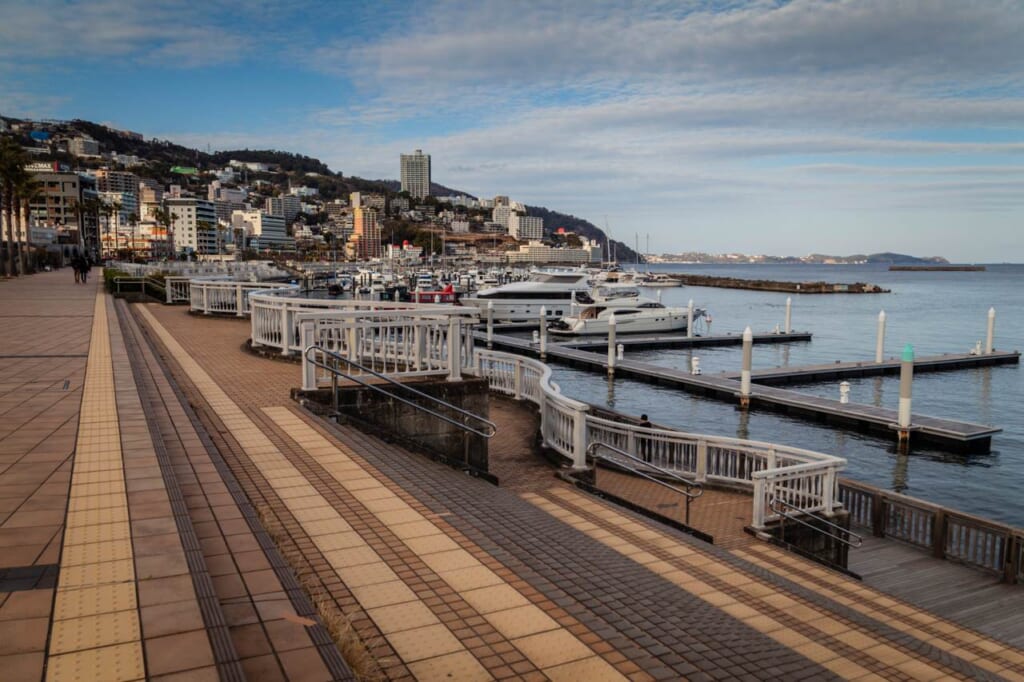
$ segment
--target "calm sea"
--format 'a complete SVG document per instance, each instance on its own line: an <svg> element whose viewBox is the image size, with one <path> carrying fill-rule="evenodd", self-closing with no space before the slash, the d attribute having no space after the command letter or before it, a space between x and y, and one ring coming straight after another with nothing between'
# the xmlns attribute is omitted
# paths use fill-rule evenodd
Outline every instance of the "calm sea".
<svg viewBox="0 0 1024 682"><path fill-rule="evenodd" d="M1001 426L988 454L966 455L918 446L902 456L886 438L807 422L767 411L743 412L725 403L621 378L610 384L605 377L555 364L555 380L566 394L633 414L647 413L653 422L693 432L770 441L837 455L849 460L845 476L1024 528L1024 369L1016 365L917 375L913 390L913 413ZM919 356L966 351L985 339L988 308L996 308L995 348L1019 351L1024 345L1024 265L988 265L985 272L889 272L886 266L661 265L650 270L790 281L866 282L881 285L893 293L870 295L793 295L793 330L813 332L811 342L754 346L754 366L763 368L874 359L878 311L887 312L886 356L897 356L908 342ZM685 307L689 299L711 312L713 334L741 333L745 326L762 333L784 323L786 294L697 287L662 289L663 303ZM696 354L705 373L740 370L740 348L636 351L629 358L686 370ZM897 408L898 376L851 380L850 401ZM807 393L839 398L837 381L790 387Z"/></svg>

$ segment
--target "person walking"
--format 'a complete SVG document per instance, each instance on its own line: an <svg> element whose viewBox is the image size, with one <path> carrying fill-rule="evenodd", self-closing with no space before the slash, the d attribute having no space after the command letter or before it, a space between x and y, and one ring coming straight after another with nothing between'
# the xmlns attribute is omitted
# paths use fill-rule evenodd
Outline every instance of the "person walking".
<svg viewBox="0 0 1024 682"><path fill-rule="evenodd" d="M639 453L644 462L650 462L652 458L651 455L651 447L650 436L645 435L641 437L639 444ZM647 414L641 414L639 426L642 428L652 428L652 424L649 420Z"/></svg>
<svg viewBox="0 0 1024 682"><path fill-rule="evenodd" d="M75 283L81 283L81 266L80 257L76 255L72 259L70 264L74 272Z"/></svg>
<svg viewBox="0 0 1024 682"><path fill-rule="evenodd" d="M89 258L83 255L81 262L81 280L83 284L87 282L88 275L91 269L91 262Z"/></svg>

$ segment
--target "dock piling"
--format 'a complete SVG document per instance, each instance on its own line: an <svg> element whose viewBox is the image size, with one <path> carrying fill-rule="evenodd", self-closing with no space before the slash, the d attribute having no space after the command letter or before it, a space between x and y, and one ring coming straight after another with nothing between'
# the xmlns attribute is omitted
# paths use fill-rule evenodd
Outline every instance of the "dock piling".
<svg viewBox="0 0 1024 682"><path fill-rule="evenodd" d="M546 324L547 312L546 306L540 306L539 344L539 348L540 358L542 361L546 360L547 340L547 328Z"/></svg>
<svg viewBox="0 0 1024 682"><path fill-rule="evenodd" d="M884 356L884 346L886 319L886 314L884 310L881 310L878 316L875 361L877 363L883 362Z"/></svg>
<svg viewBox="0 0 1024 682"><path fill-rule="evenodd" d="M616 356L618 361L624 360L624 345L621 343L617 343L617 349Z"/></svg>
<svg viewBox="0 0 1024 682"><path fill-rule="evenodd" d="M609 377L614 377L616 357L616 322L615 315L613 312L609 317L608 341L607 356L607 370Z"/></svg>
<svg viewBox="0 0 1024 682"><path fill-rule="evenodd" d="M785 321L784 328L784 333L788 335L792 330L792 326L791 322L792 318L792 298L787 296L786 303Z"/></svg>
<svg viewBox="0 0 1024 682"><path fill-rule="evenodd" d="M700 367L700 358L697 356L693 356L691 359L691 375L698 376L702 374L702 371Z"/></svg>
<svg viewBox="0 0 1024 682"><path fill-rule="evenodd" d="M911 424L912 387L914 364L914 350L912 344L905 344L901 359L898 417L898 438L901 443L908 442L910 434Z"/></svg>
<svg viewBox="0 0 1024 682"><path fill-rule="evenodd" d="M687 312L687 337L692 339L693 335L693 328L694 306L694 302L691 298L688 303Z"/></svg>
<svg viewBox="0 0 1024 682"><path fill-rule="evenodd" d="M753 335L751 327L747 326L743 332L741 381L740 394L740 406L744 408L749 407L751 382Z"/></svg>
<svg viewBox="0 0 1024 682"><path fill-rule="evenodd" d="M848 381L844 381L839 384L840 404L849 404L850 383Z"/></svg>
<svg viewBox="0 0 1024 682"><path fill-rule="evenodd" d="M493 301L489 301L487 305L486 315L487 333L487 346L488 350L493 349L493 344L494 308Z"/></svg>
<svg viewBox="0 0 1024 682"><path fill-rule="evenodd" d="M994 307L989 308L987 322L987 330L985 350L986 356L993 353L995 317L996 315Z"/></svg>

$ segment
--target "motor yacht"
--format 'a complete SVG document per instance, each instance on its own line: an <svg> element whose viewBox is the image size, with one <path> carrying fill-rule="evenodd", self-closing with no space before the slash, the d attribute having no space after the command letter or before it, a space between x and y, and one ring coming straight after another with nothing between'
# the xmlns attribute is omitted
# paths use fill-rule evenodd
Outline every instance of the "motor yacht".
<svg viewBox="0 0 1024 682"><path fill-rule="evenodd" d="M539 316L541 307L546 307L546 316L550 319L557 319L572 314L575 303L592 303L588 273L578 270L536 270L526 280L478 290L474 295L462 298L463 305L477 307L482 315L486 315L488 304L493 303L493 318L501 322L534 320Z"/></svg>
<svg viewBox="0 0 1024 682"><path fill-rule="evenodd" d="M608 335L610 318L615 315L616 333L661 333L686 331L688 320L688 308L669 308L656 301L645 300L632 305L616 305L596 304L580 306L578 313L553 322L547 327L552 334L577 336L584 335ZM703 309L694 309L694 321L705 315Z"/></svg>

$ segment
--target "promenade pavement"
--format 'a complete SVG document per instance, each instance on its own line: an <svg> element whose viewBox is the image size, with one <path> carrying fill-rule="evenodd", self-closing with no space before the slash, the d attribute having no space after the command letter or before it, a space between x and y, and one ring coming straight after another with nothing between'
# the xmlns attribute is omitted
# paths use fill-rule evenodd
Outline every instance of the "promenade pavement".
<svg viewBox="0 0 1024 682"><path fill-rule="evenodd" d="M299 382L298 365L246 353L247 322L189 315L183 308L116 303L92 285L74 285L63 272L0 283L0 343L0 410L5 417L0 452L0 543L0 669L3 679L322 680L354 678L328 633L351 628L378 664L362 670L377 679L651 680L656 679L1024 679L1024 652L760 542L715 547L598 499L554 478L554 470L532 455L536 419L529 410L507 401L492 401L491 413L500 426L492 449L498 488L362 432L318 420L291 402L288 391Z"/></svg>

